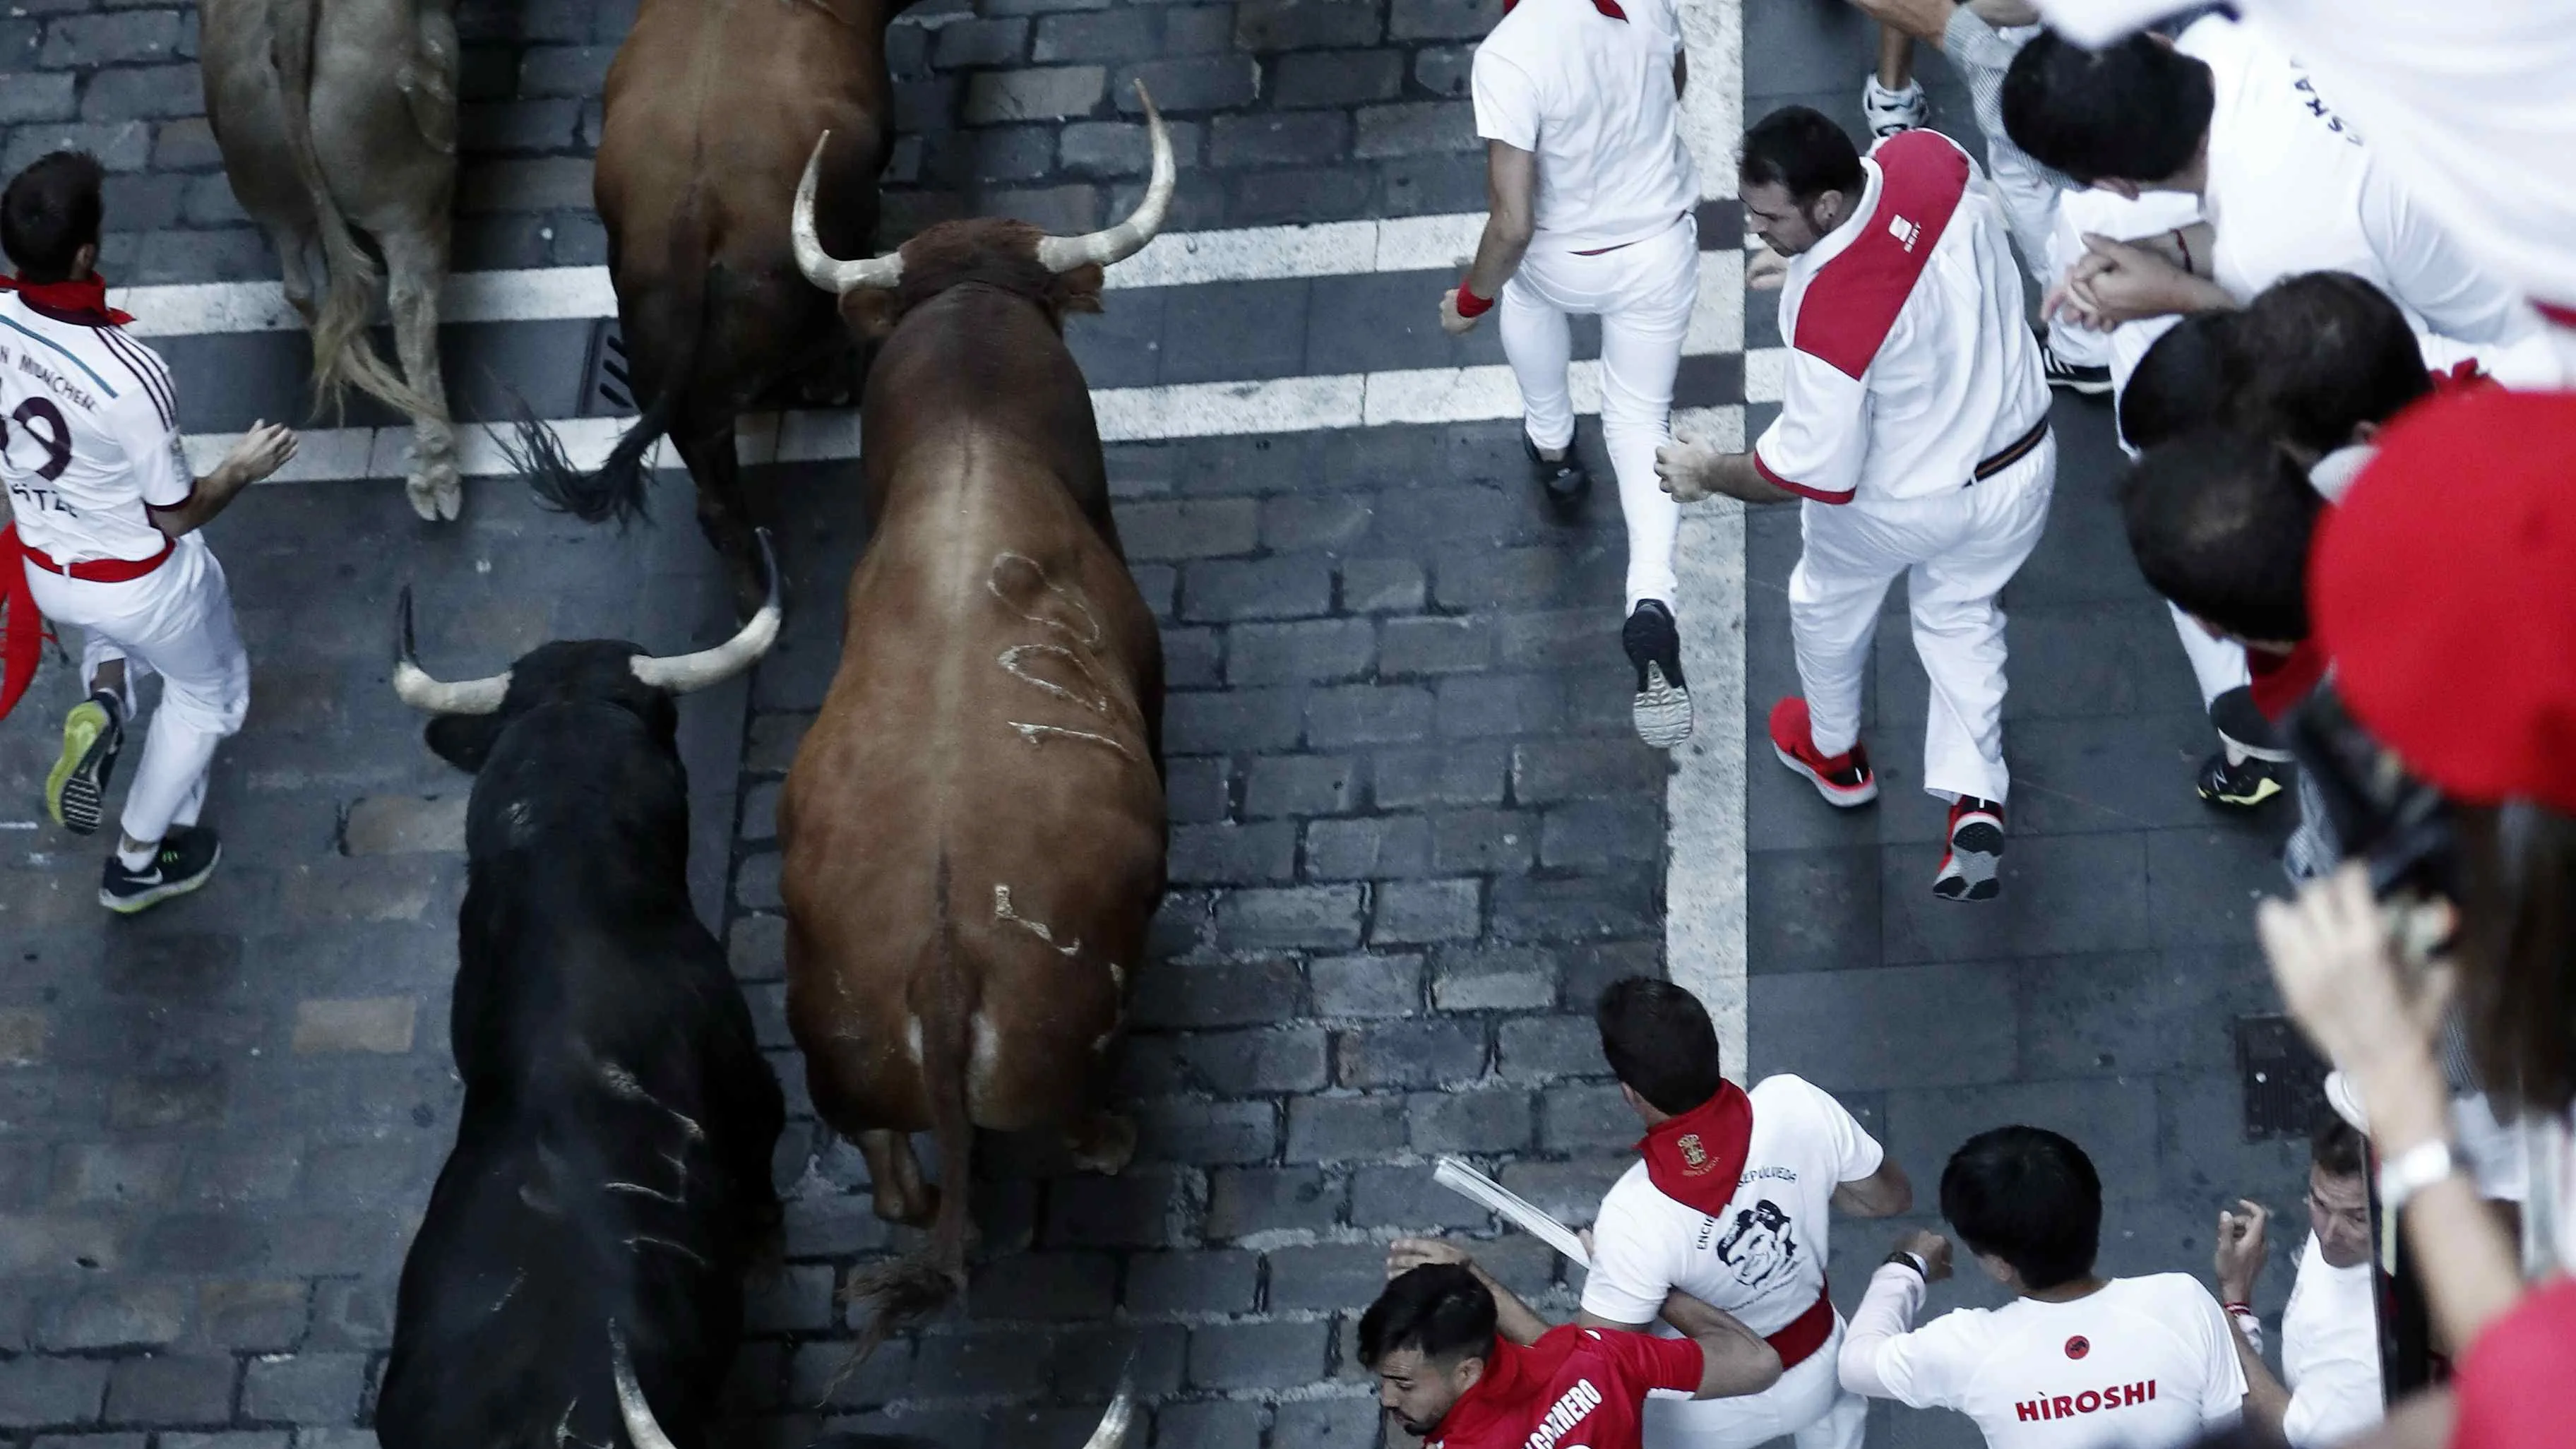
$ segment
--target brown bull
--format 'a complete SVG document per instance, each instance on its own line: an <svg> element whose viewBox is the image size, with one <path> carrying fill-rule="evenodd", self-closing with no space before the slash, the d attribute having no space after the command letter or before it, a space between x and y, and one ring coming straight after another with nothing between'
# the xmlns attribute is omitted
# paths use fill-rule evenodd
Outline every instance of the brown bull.
<svg viewBox="0 0 2576 1449"><path fill-rule="evenodd" d="M699 524L726 562L744 610L758 606L762 585L735 452L735 418L771 387L847 354L831 303L800 278L786 225L801 166L828 130L821 162L833 195L814 222L828 244L862 251L872 248L878 221L877 179L890 151L891 86L884 54L885 29L901 0L645 0L608 73L594 187L639 417L595 474L578 473L548 431L523 417L511 459L548 501L592 521L641 513L652 445L666 433L697 484Z"/></svg>
<svg viewBox="0 0 2576 1449"><path fill-rule="evenodd" d="M1145 245L1166 215L1175 177L1169 139L1147 101L1155 164L1145 200L1126 223L1080 238L1053 238L1014 220L944 222L882 258L836 262L814 236L815 168L808 168L794 213L800 263L862 332L883 334L864 393L862 419L872 538L848 585L845 652L820 714L799 749L781 802L789 1014L818 1113L866 1154L881 1217L933 1227L930 1247L858 1288L879 1303L869 1342L945 1301L963 1276L973 1129L1060 1128L1082 1166L1115 1172L1134 1148L1133 1126L1105 1110L1108 1052L1164 881L1165 825L1159 744L1162 662L1156 625L1127 568L1110 511L1101 447L1085 380L1060 334L1064 312L1097 309L1102 269ZM933 1199L905 1133L928 1129L938 1142L943 1190Z"/></svg>
<svg viewBox="0 0 2576 1449"><path fill-rule="evenodd" d="M455 519L463 499L437 348L438 305L449 261L450 207L455 173L457 38L449 0L204 0L199 62L207 111L235 195L278 252L284 295L311 330L316 403L335 403L351 385L412 416L416 432L408 501L423 519ZM377 268L357 239L359 230L372 237L383 259L401 376L389 370L364 335L379 285Z"/></svg>

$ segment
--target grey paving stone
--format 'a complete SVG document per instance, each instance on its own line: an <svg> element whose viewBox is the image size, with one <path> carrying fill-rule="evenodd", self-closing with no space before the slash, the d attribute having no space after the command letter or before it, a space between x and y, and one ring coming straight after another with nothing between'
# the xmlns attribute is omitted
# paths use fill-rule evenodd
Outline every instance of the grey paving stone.
<svg viewBox="0 0 2576 1449"><path fill-rule="evenodd" d="M1373 1399L1361 1397L1341 1397L1283 1402L1274 1410L1270 1444L1276 1449L1377 1449L1384 1416Z"/></svg>
<svg viewBox="0 0 2576 1449"><path fill-rule="evenodd" d="M1051 1245L1078 1247L1160 1247L1173 1241L1173 1214L1182 1206L1185 1182L1175 1169L1139 1166L1111 1179L1079 1174L1055 1184L1049 1198L1046 1237Z"/></svg>
<svg viewBox="0 0 2576 1449"><path fill-rule="evenodd" d="M1261 1255L1245 1251L1205 1250L1191 1252L1135 1254L1127 1260L1121 1303L1130 1314L1147 1315L1169 1314L1240 1313L1252 1311L1261 1278Z"/></svg>
<svg viewBox="0 0 2576 1449"><path fill-rule="evenodd" d="M1260 1404L1247 1401L1216 1399L1164 1405L1156 1414L1157 1443L1176 1445L1208 1446L1212 1449L1255 1449L1261 1442L1264 1409Z"/></svg>
<svg viewBox="0 0 2576 1449"><path fill-rule="evenodd" d="M1481 1229L1490 1223L1492 1216L1472 1202L1434 1183L1429 1164L1398 1166L1362 1166L1352 1173L1351 1219L1354 1224L1380 1230L1432 1232L1444 1229Z"/></svg>
<svg viewBox="0 0 2576 1449"><path fill-rule="evenodd" d="M1463 102L1407 102L1359 108L1354 155L1373 158L1473 150L1477 145L1472 107Z"/></svg>
<svg viewBox="0 0 2576 1449"><path fill-rule="evenodd" d="M1383 750L1376 754L1371 786L1374 802L1383 809L1414 808L1427 805L1473 805L1498 803L1503 799L1508 767L1507 747L1499 743L1456 743L1428 749Z"/></svg>
<svg viewBox="0 0 2576 1449"><path fill-rule="evenodd" d="M1502 1022L1497 1037L1499 1071L1508 1076L1521 1079L1548 1079L1570 1076L1606 1077L1608 1068L1600 1053L1598 1029L1588 1012L1582 1015L1553 1015L1516 1018Z"/></svg>
<svg viewBox="0 0 2576 1449"><path fill-rule="evenodd" d="M1243 884L1289 881L1296 876L1297 831L1293 823L1283 821L1257 824L1215 824L1180 826L1172 832L1169 856L1170 879L1178 883Z"/></svg>
<svg viewBox="0 0 2576 1449"><path fill-rule="evenodd" d="M1888 963L2070 954L2117 949L2148 938L2144 837L2132 835L2070 836L2051 841L2049 850L2006 851L2000 897L1972 911L1934 897L1928 887L1937 856L1927 850L1890 847L1881 859L1882 914Z"/></svg>
<svg viewBox="0 0 2576 1449"><path fill-rule="evenodd" d="M1284 107L1335 106L1392 99L1402 89L1406 59L1401 51L1384 49L1291 54L1279 63L1272 89L1274 102Z"/></svg>
<svg viewBox="0 0 2576 1449"><path fill-rule="evenodd" d="M1384 28L1381 7L1363 0L1247 0L1236 7L1236 41L1246 49L1257 51L1372 44L1380 38Z"/></svg>
<svg viewBox="0 0 2576 1449"><path fill-rule="evenodd" d="M1478 618L1428 617L1389 619L1382 626L1379 647L1379 669L1386 675L1441 674L1489 668L1493 660L1495 631L1491 621Z"/></svg>
<svg viewBox="0 0 2576 1449"><path fill-rule="evenodd" d="M36 1346L53 1351L92 1350L167 1344L180 1337L187 1325L192 1296L184 1283L128 1278L78 1290L42 1305L36 1315Z"/></svg>
<svg viewBox="0 0 2576 1449"><path fill-rule="evenodd" d="M1203 1229L1207 1241L1220 1243L1277 1231L1319 1231L1333 1225L1340 1217L1347 1194L1347 1182L1309 1167L1247 1167L1219 1169L1208 1174L1209 1188L1208 1207Z"/></svg>
<svg viewBox="0 0 2576 1449"><path fill-rule="evenodd" d="M1422 607L1426 592L1425 576L1419 564L1409 560L1389 559L1361 559L1344 562L1341 572L1341 607L1352 612L1406 611Z"/></svg>
<svg viewBox="0 0 2576 1449"><path fill-rule="evenodd" d="M1375 627L1366 619L1321 619L1279 624L1242 623L1229 630L1226 672L1229 682L1243 684L1326 683L1357 678L1369 673L1376 654Z"/></svg>
<svg viewBox="0 0 2576 1449"><path fill-rule="evenodd" d="M1978 964L1764 974L1750 994L1766 1028L1754 1044L1748 1071L1754 1078L1788 1070L1832 1091L1961 1086L2009 1080L2017 1074L2016 978ZM1924 1029L1933 1020L1944 1024L1938 1032Z"/></svg>
<svg viewBox="0 0 2576 1449"><path fill-rule="evenodd" d="M1354 757L1335 755L1264 755L1252 760L1245 777L1243 812L1247 819L1340 814L1354 807L1359 793L1360 767Z"/></svg>
<svg viewBox="0 0 2576 1449"><path fill-rule="evenodd" d="M1313 880L1351 880L1423 875L1430 870L1431 838L1429 823L1418 816L1380 817L1343 820L1318 820L1306 825L1304 846L1305 874Z"/></svg>
<svg viewBox="0 0 2576 1449"><path fill-rule="evenodd" d="M1519 1152L1531 1146L1535 1135L1535 1113L1530 1095L1526 1090L1503 1088L1415 1094L1406 1101L1410 1141L1415 1151L1426 1154Z"/></svg>
<svg viewBox="0 0 2576 1449"><path fill-rule="evenodd" d="M1220 898L1216 911L1219 943L1234 950L1269 950L1300 947L1345 948L1358 944L1360 928L1361 888L1353 885L1270 888L1229 891Z"/></svg>
<svg viewBox="0 0 2576 1449"><path fill-rule="evenodd" d="M1481 889L1475 880L1387 881L1374 886L1369 941L1375 946L1419 945L1443 941L1474 939L1479 931Z"/></svg>
<svg viewBox="0 0 2576 1449"><path fill-rule="evenodd" d="M1131 1012L1131 1023L1141 1027L1203 1027L1266 1024L1299 1016L1306 985L1297 963L1284 958L1246 962L1169 963L1155 968L1151 991L1140 991Z"/></svg>
<svg viewBox="0 0 2576 1449"><path fill-rule="evenodd" d="M1415 953L1323 957L1315 959L1309 967L1316 1012L1326 1018L1404 1016L1419 1013L1423 1004L1423 959Z"/></svg>
<svg viewBox="0 0 2576 1449"><path fill-rule="evenodd" d="M1334 1080L1340 1086L1362 1089L1393 1087L1429 1087L1472 1080L1482 1073L1487 1058L1486 1033L1480 1021L1442 1018L1421 1022L1401 1022L1343 1029L1335 1034L1333 1046Z"/></svg>
<svg viewBox="0 0 2576 1449"><path fill-rule="evenodd" d="M1439 947L1433 958L1432 1001L1442 1011L1543 1009L1553 1005L1557 997L1557 965L1551 953L1524 947Z"/></svg>
<svg viewBox="0 0 2576 1449"><path fill-rule="evenodd" d="M1157 60L1119 68L1112 98L1120 113L1142 114L1133 83L1141 79L1163 111L1177 113L1219 110L1246 104L1259 95L1259 67L1250 57L1226 55Z"/></svg>
<svg viewBox="0 0 2576 1449"><path fill-rule="evenodd" d="M100 1411L111 1366L106 1360L39 1356L24 1356L0 1362L0 1427L23 1428L76 1425L95 1421Z"/></svg>
<svg viewBox="0 0 2576 1449"><path fill-rule="evenodd" d="M1918 1182L1934 1182L1948 1155L1973 1134L1997 1126L2023 1122L2061 1132L2086 1149L2102 1179L2106 1198L2148 1198L2158 1189L2156 1094L2110 1077L1903 1092L1890 1099L1884 1143Z"/></svg>
<svg viewBox="0 0 2576 1449"><path fill-rule="evenodd" d="M944 24L937 29L932 44L933 62L942 68L1002 66L1020 59L1029 40L1031 21L1018 16L987 19L961 19Z"/></svg>
<svg viewBox="0 0 2576 1449"><path fill-rule="evenodd" d="M1340 1097L1304 1097L1289 1101L1286 1160L1292 1163L1360 1160L1402 1152L1407 1140L1405 1100L1397 1095Z"/></svg>
<svg viewBox="0 0 2576 1449"><path fill-rule="evenodd" d="M1284 1028L1200 1033L1184 1039L1183 1050L1193 1072L1212 1091L1224 1097L1313 1090L1326 1083L1326 1034L1321 1027L1294 1026Z"/></svg>
<svg viewBox="0 0 2576 1449"><path fill-rule="evenodd" d="M1311 1382L1323 1373L1331 1325L1321 1322L1250 1322L1202 1325L1191 1331L1187 1373L1191 1385L1216 1390L1287 1388Z"/></svg>
<svg viewBox="0 0 2576 1449"><path fill-rule="evenodd" d="M1183 568L1182 617L1193 620L1216 621L1310 617L1326 613L1332 602L1332 570L1328 561L1318 556L1291 556L1255 561L1193 561Z"/></svg>
<svg viewBox="0 0 2576 1449"><path fill-rule="evenodd" d="M363 1354L306 1352L293 1355L260 1355L246 1361L241 1388L241 1411L246 1420L343 1425L356 1422L360 1395L366 1383L367 1359Z"/></svg>

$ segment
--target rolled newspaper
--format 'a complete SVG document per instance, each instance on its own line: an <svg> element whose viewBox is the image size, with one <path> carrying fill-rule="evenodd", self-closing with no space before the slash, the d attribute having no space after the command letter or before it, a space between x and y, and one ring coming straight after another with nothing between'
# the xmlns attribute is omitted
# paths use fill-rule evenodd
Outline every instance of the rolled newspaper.
<svg viewBox="0 0 2576 1449"><path fill-rule="evenodd" d="M1577 1265L1589 1270L1589 1256L1577 1234L1529 1202L1499 1185L1494 1180L1457 1158L1444 1156L1436 1159L1434 1174L1436 1183L1489 1209L1530 1234L1538 1237Z"/></svg>

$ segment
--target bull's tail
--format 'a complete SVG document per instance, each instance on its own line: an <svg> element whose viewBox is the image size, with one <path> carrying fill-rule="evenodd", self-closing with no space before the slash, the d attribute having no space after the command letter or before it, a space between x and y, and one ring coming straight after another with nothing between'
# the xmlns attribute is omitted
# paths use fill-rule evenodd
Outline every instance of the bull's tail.
<svg viewBox="0 0 2576 1449"><path fill-rule="evenodd" d="M555 435L519 400L510 434L500 445L511 470L527 477L542 504L593 523L615 520L621 524L648 516L649 457L654 444L671 430L695 373L705 332L708 273L713 264L707 220L694 183L681 200L671 228L666 274L671 283L667 304L657 317L631 312L625 329L630 362L660 359L650 376L655 385L639 416L596 471L585 473L572 464ZM649 375L638 365L638 379Z"/></svg>
<svg viewBox="0 0 2576 1449"><path fill-rule="evenodd" d="M284 0L272 7L271 63L276 72L282 103L281 124L297 175L310 201L324 264L324 293L311 321L314 401L317 413L327 406L336 413L351 384L408 415L445 417L445 400L425 397L392 372L365 335L381 278L331 194L313 144L311 106L318 0Z"/></svg>
<svg viewBox="0 0 2576 1449"><path fill-rule="evenodd" d="M920 1251L853 1274L847 1296L874 1304L874 1313L859 1342L855 1358L863 1358L888 1336L937 1312L964 1289L966 1244L971 1197L971 1151L974 1133L965 1091L972 1006L954 956L954 924L950 910L947 861L941 860L936 883L937 921L933 969L917 974L913 1003L922 1020L922 1073L939 1161L939 1198L928 1244Z"/></svg>

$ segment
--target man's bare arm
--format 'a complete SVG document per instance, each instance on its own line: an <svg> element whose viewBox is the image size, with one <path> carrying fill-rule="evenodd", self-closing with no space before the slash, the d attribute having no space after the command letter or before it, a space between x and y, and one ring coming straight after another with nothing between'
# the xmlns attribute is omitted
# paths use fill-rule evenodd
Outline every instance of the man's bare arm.
<svg viewBox="0 0 2576 1449"><path fill-rule="evenodd" d="M1463 285L1489 304L1498 299L1502 286L1516 272L1535 233L1536 154L1498 141L1487 141L1488 218ZM1457 309L1457 289L1452 289L1441 298L1441 326L1455 336L1474 328L1478 319L1464 316Z"/></svg>
<svg viewBox="0 0 2576 1449"><path fill-rule="evenodd" d="M1883 1158L1880 1168L1868 1177L1840 1183L1831 1195L1832 1208L1851 1216L1869 1218L1881 1218L1899 1215L1909 1211L1913 1204L1913 1192L1909 1178L1891 1158Z"/></svg>
<svg viewBox="0 0 2576 1449"><path fill-rule="evenodd" d="M1701 1399L1741 1396L1763 1392L1779 1380L1783 1367L1774 1348L1732 1316L1691 1295L1676 1290L1667 1296L1661 1317L1700 1345L1704 1358L1703 1377L1694 1397Z"/></svg>
<svg viewBox="0 0 2576 1449"><path fill-rule="evenodd" d="M147 505L147 517L172 542L200 528L222 512L245 488L275 471L294 456L298 439L289 428L257 421L216 468L198 480L184 501L169 508Z"/></svg>
<svg viewBox="0 0 2576 1449"><path fill-rule="evenodd" d="M2248 1387L2243 1399L2244 1418L2268 1434L2280 1435L2290 1398L2288 1390L2273 1376L2264 1360L2236 1325L2232 1315L2226 1315L2229 1320L2229 1336Z"/></svg>
<svg viewBox="0 0 2576 1449"><path fill-rule="evenodd" d="M1748 503L1775 503L1796 501L1800 496L1765 479L1756 467L1750 453L1722 454L1702 442L1677 438L1658 449L1657 468L1664 490L1679 502L1694 502L1721 494Z"/></svg>

